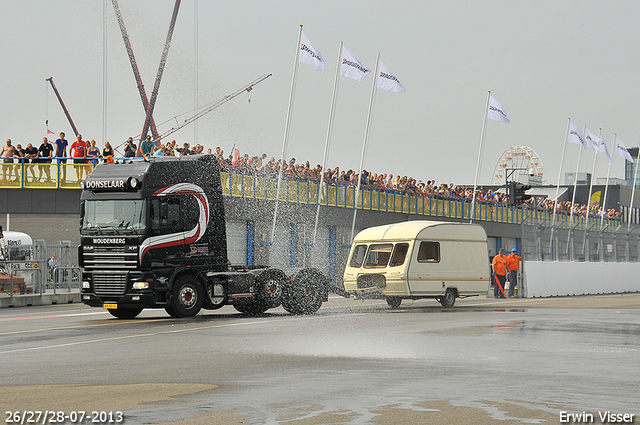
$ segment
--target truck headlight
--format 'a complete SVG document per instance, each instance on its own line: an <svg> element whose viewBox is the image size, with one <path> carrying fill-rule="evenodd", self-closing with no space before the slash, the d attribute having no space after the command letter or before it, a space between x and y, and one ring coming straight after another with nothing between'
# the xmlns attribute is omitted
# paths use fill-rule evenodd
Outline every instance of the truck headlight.
<svg viewBox="0 0 640 425"><path fill-rule="evenodd" d="M132 286L133 289L139 290L144 289L148 289L149 287L149 283L147 282L134 282Z"/></svg>
<svg viewBox="0 0 640 425"><path fill-rule="evenodd" d="M82 288L85 289L89 289L90 287L90 282L88 281L82 281Z"/></svg>

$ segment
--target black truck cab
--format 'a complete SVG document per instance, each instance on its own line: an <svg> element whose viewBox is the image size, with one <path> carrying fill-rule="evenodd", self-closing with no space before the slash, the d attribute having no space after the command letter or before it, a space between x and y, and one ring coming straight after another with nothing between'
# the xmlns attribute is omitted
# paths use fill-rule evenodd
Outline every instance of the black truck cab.
<svg viewBox="0 0 640 425"><path fill-rule="evenodd" d="M282 270L256 266L229 266L227 255L224 207L218 163L212 154L174 157L155 157L99 164L83 183L79 256L82 273L82 301L88 305L107 308L114 317L132 318L148 307L161 307L174 317L194 316L202 308L215 309L229 303L243 313L260 313L281 304L291 313L313 313L327 297L328 279L315 269L306 269L289 279Z"/></svg>

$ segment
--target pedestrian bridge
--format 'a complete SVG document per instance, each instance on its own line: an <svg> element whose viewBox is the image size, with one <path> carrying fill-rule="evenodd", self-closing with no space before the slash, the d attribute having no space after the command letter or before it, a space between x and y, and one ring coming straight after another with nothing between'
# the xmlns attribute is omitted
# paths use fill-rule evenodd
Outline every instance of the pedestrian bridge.
<svg viewBox="0 0 640 425"><path fill-rule="evenodd" d="M432 196L415 196L398 191L373 188L363 188L360 192L357 208L363 210L408 214L417 216L434 217L465 221L471 220L472 210L471 202L467 199ZM0 189L81 189L81 180L93 170L94 164L76 164L58 163L54 162L45 164L32 164L28 163L0 164L3 178L0 182ZM554 222L557 229L588 230L596 231L605 228L614 228L620 225L620 221L600 218L571 217L567 214L556 214L555 219L552 212L535 210L489 202L477 202L475 208L474 221L480 221L510 224L545 223L548 227ZM348 184L336 186L325 182L319 191L319 181L315 180L283 177L279 198L281 202L316 205L320 196L320 205L352 209L356 207L355 186ZM277 177L271 175L231 169L221 172L222 187L224 196L272 201L276 199L277 185Z"/></svg>

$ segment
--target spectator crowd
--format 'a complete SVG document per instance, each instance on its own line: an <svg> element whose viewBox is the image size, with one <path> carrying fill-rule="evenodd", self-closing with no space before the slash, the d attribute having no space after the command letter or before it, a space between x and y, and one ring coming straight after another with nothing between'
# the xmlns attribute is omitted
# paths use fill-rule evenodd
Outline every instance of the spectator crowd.
<svg viewBox="0 0 640 425"><path fill-rule="evenodd" d="M33 164L51 163L55 159L59 163L67 161L67 146L75 164L95 164L101 158L108 160L118 156L107 140L101 153L93 139L88 143L82 140L82 135L78 135L76 140L69 146L64 133L60 133L60 137L52 145L45 136L38 150L30 142L24 150L20 144L13 147L9 138L0 153L3 163L24 162L30 164L25 168L31 173L34 180L40 181L45 170L47 180L51 179L49 167L39 167L39 175L36 179ZM473 187L442 183L431 180L424 182L411 177L384 173L378 174L363 169L361 187L367 189L399 193L420 197L429 197L473 201ZM283 169L283 176L289 179L322 180L330 185L341 186L356 186L360 177L359 172L352 170L342 170L338 167L324 169L320 164L312 167L309 161L299 164L293 157L289 162L285 162ZM233 148L234 153L225 158L223 150L217 147L214 152L209 148L206 153L215 155L222 169L232 171L263 174L267 176L276 177L280 173L282 161L273 157L269 158L264 154L257 156L241 155L238 149ZM124 144L124 157L175 156L204 154L204 146L197 144L191 147L189 143L183 143L181 148L175 140L158 145L152 140L151 136L147 136L137 147L131 136ZM476 201L491 204L507 204L506 194L490 189L476 188ZM554 200L533 197L521 204L523 208L549 212L553 212L555 205ZM587 216L587 206L566 201L558 203L556 212L583 217ZM602 217L621 220L621 215L613 209L605 210L599 205L589 207L588 213L590 217ZM3 180L11 180L13 170L17 181L19 165L15 165L15 170L8 166L3 166ZM85 177L91 170L78 166L76 170L78 181L82 179L83 170Z"/></svg>

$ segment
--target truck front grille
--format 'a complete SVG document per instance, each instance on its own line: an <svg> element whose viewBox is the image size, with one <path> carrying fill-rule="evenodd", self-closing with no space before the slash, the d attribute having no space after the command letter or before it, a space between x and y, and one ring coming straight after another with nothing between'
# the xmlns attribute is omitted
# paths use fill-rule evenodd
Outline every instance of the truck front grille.
<svg viewBox="0 0 640 425"><path fill-rule="evenodd" d="M91 252L84 252L84 270L101 270L108 269L112 270L121 269L135 269L137 266L137 251L130 252L124 247L102 248L96 248Z"/></svg>
<svg viewBox="0 0 640 425"><path fill-rule="evenodd" d="M125 294L127 282L127 272L122 272L115 271L107 273L103 273L93 272L93 279L94 293L97 295L120 295Z"/></svg>

